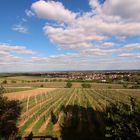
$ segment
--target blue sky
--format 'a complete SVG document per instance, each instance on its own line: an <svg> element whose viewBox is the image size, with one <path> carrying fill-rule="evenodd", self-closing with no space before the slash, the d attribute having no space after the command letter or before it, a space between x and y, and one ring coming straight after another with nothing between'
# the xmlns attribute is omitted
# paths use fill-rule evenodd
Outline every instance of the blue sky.
<svg viewBox="0 0 140 140"><path fill-rule="evenodd" d="M0 72L32 71L78 70L97 70L120 69L140 69L140 0L123 0L125 1L117 0L99 0L39 0L0 0L0 15L1 19L0 26Z"/></svg>

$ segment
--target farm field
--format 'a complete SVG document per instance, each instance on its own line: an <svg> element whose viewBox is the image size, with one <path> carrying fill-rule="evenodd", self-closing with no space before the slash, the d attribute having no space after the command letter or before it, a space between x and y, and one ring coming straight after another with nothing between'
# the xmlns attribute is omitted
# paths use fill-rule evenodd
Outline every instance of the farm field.
<svg viewBox="0 0 140 140"><path fill-rule="evenodd" d="M7 77L0 77L0 82L2 82L6 80L7 82L4 86L5 88L14 87L20 87L27 88L25 87L34 88L42 87L49 88L65 88L67 83L66 80L69 80L65 78L48 78L44 76L45 77L37 76L13 76L9 77L11 76ZM123 84L107 83L103 83L89 82L91 86L91 88L102 89L124 89ZM79 88L83 87L80 85L84 82L72 82L72 87L75 88Z"/></svg>
<svg viewBox="0 0 140 140"><path fill-rule="evenodd" d="M56 89L54 88L38 88L32 89L28 88L30 89L24 89L24 88L22 89L26 91L19 91L18 93L18 90L15 90L15 92L9 93L5 93L4 96L9 97L7 98L14 100L12 99L17 100L22 100L26 98L29 98L33 96L36 96L43 93L44 92L48 92ZM21 90L20 88L19 90Z"/></svg>
<svg viewBox="0 0 140 140"><path fill-rule="evenodd" d="M32 90L34 88L30 87L6 87L5 89L4 87L4 92L7 93L17 92L22 91Z"/></svg>
<svg viewBox="0 0 140 140"><path fill-rule="evenodd" d="M43 136L50 135L59 139L70 140L77 139L75 140L87 139L92 140L94 136L94 139L99 139L104 137L104 133L105 121L103 117L103 113L110 103L121 102L125 104L129 105L129 96L131 95L137 98L138 101L140 101L140 90L130 90L132 91L121 89L91 89L73 88L67 89L69 88L63 88L59 89L51 89L47 91L46 89L34 89L35 93L31 92L30 96L27 96L21 99L22 103L22 112L17 124L19 131L19 136L28 136L32 132L34 136ZM22 92L11 93L6 95L6 96L14 94L17 95L17 99L19 98L18 95L22 96ZM13 98L13 96L9 96L9 98ZM26 92L28 91L23 91Z"/></svg>
<svg viewBox="0 0 140 140"><path fill-rule="evenodd" d="M26 83L20 83L22 82L18 83L19 82L15 83L9 83L3 86L8 87L26 87L24 88L29 87L31 88L32 87L34 88L44 86L42 87L49 88L65 88L67 82L40 82L32 83L34 82ZM115 89L123 89L123 85L119 84L114 84L98 83L90 83L91 87L91 88L102 89L108 89L106 88L110 89L108 88ZM72 85L73 88L81 88L81 84L83 83L77 82L73 82Z"/></svg>

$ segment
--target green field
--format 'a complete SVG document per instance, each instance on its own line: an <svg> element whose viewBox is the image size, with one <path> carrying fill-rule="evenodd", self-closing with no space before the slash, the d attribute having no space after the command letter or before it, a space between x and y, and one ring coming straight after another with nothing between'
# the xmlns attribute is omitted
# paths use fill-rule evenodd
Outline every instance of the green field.
<svg viewBox="0 0 140 140"><path fill-rule="evenodd" d="M50 135L56 137L60 139L71 139L75 138L79 139L81 138L86 139L84 138L92 139L93 137L96 139L104 137L104 133L105 121L103 117L103 113L106 109L110 103L114 103L119 102L129 105L129 97L130 93L135 93L134 96L137 97L138 103L140 100L140 90L130 90L132 91L127 90L95 89L72 88L70 89L63 88L47 93L43 93L35 97L31 97L23 100L22 103L22 108L23 106L21 117L17 124L19 128L19 136L28 136L32 131L35 136L39 136ZM51 114L52 111L54 115Z"/></svg>
<svg viewBox="0 0 140 140"><path fill-rule="evenodd" d="M67 82L65 82L69 79L61 78L49 78L38 76L12 76L14 77L10 76L12 77L0 77L0 83L2 83L5 79L7 82L8 83L4 84L4 87L38 87L55 88L65 88ZM106 83L100 83L92 82L88 82L91 86L91 88L102 89L120 89L124 88L122 84ZM72 87L75 88L81 88L81 84L84 82L72 82Z"/></svg>

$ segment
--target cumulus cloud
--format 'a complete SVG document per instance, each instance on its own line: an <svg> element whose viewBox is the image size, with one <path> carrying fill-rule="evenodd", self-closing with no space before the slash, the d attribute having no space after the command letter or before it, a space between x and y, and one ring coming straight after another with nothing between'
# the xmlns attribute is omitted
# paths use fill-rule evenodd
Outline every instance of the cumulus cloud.
<svg viewBox="0 0 140 140"><path fill-rule="evenodd" d="M130 63L133 60L128 60L128 58L133 56L136 54L136 57L134 57L133 64L138 64L139 60L137 59L140 56L133 51L139 48L139 43L135 43L127 44L125 41L127 37L134 36L139 36L140 34L139 12L139 0L134 1L132 0L106 0L102 4L97 0L89 0L89 4L91 7L91 11L88 12L78 13L73 12L65 8L61 2L54 1L50 1L40 0L35 2L31 5L31 10L40 18L46 19L46 25L44 25L43 30L45 34L50 40L50 41L54 43L63 49L71 49L78 50L78 53L58 55L56 56L50 56L46 58L40 58L36 57L32 58L31 63L37 62L43 65L44 63L50 65L50 63L56 65L61 64L60 69L65 66L69 69L71 68L67 64L71 62L72 66L82 63L82 64L79 68L95 69L96 68L102 69L102 67L110 69L116 66L121 68L125 67L128 68L128 64L132 66ZM120 42L119 38L123 38L124 44L116 44L116 40L115 42L112 41L112 37L116 37ZM48 23L49 20L54 20L53 24Z"/></svg>
<svg viewBox="0 0 140 140"><path fill-rule="evenodd" d="M35 52L26 48L25 46L19 46L7 44L2 43L4 44L0 44L0 53L2 54L3 52L3 56L5 53L5 55L13 53L20 54L28 55L32 55L36 53Z"/></svg>
<svg viewBox="0 0 140 140"><path fill-rule="evenodd" d="M140 23L134 22L123 22L123 20L117 19L117 18L104 15L97 15L93 16L92 14L90 15L85 15L81 17L78 20L77 18L77 22L76 26L81 27L85 30L99 34L103 34L109 36L131 36L140 35Z"/></svg>
<svg viewBox="0 0 140 140"><path fill-rule="evenodd" d="M21 67L24 71L28 69L33 70L72 70L75 68L78 70L84 70L91 69L89 70L108 69L140 69L140 52L140 44L137 40L137 43L133 42L129 43L126 42L128 37L133 37L140 36L140 10L140 4L139 0L106 0L104 3L100 4L98 0L89 0L89 4L91 7L91 11L87 12L80 13L76 13L64 7L63 3L56 1L50 1L40 0L32 3L30 10L26 10L25 12L27 16L36 16L45 19L46 23L43 28L44 33L50 40L52 42L59 46L62 49L72 49L76 50L76 53L68 53L56 55L52 55L47 57L39 57L35 55L28 60L24 58L21 59L11 53L24 54L34 54L34 52L30 50L25 47L20 46L4 45L0 44L0 59L2 60L5 55L6 61L1 61L3 66L8 69L8 66L11 66L10 59L16 64L14 66ZM123 38L123 43L119 42L119 38ZM49 20L53 20L53 25L51 21L49 24Z"/></svg>
<svg viewBox="0 0 140 140"><path fill-rule="evenodd" d="M101 11L101 6L98 1L99 0L89 0L89 5L90 5L93 10L94 8L94 12L100 13Z"/></svg>
<svg viewBox="0 0 140 140"><path fill-rule="evenodd" d="M69 22L75 19L77 14L72 12L64 7L62 3L53 1L51 1L40 0L32 4L31 8L37 16L42 18L47 19L62 21Z"/></svg>
<svg viewBox="0 0 140 140"><path fill-rule="evenodd" d="M97 35L93 32L92 34L92 32L88 32L82 28L77 28L71 27L67 28L57 27L59 28L53 27L47 25L43 28L44 30L44 32L48 35L52 42L53 42L57 44L63 48L68 49L73 49L86 48L90 48L92 46L91 42L94 41L101 41L105 39L105 37L101 35Z"/></svg>
<svg viewBox="0 0 140 140"><path fill-rule="evenodd" d="M115 15L112 11L112 14L104 11L108 4L112 9L114 4L110 4L110 0L105 1L103 5L99 5L98 0L90 0L89 3L91 5L92 9L91 11L86 13L86 12L76 17L77 13L75 13L65 8L62 3L53 1L47 1L41 0L32 4L31 9L35 12L37 16L42 17L46 19L50 19L58 21L62 21L68 23L67 27L66 25L65 27L65 23L62 27L58 22L56 26L46 24L43 29L45 33L49 38L52 42L58 45L63 48L68 49L77 49L90 48L95 46L93 42L99 42L105 40L107 36L108 37L115 36L119 38L131 36L136 36L140 35L140 23L135 20L133 22L127 21L120 16L121 15ZM104 44L103 47L111 47L112 44ZM138 4L137 0L136 2L135 0L135 5ZM128 1L129 7L131 6L129 2ZM120 5L121 5L121 1L119 0ZM131 17L135 17L133 16L131 15ZM126 3L126 0L125 2L122 3Z"/></svg>
<svg viewBox="0 0 140 140"><path fill-rule="evenodd" d="M106 1L103 6L103 12L107 14L121 17L122 19L134 21L140 21L140 1L138 0L106 0Z"/></svg>

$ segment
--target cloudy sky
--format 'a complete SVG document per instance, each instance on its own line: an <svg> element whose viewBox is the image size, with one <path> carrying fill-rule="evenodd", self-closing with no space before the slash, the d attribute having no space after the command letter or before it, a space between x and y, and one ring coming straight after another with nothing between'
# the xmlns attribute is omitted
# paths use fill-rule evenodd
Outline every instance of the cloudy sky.
<svg viewBox="0 0 140 140"><path fill-rule="evenodd" d="M0 0L0 68L0 72L40 71L73 70L95 70L140 69L140 0Z"/></svg>

